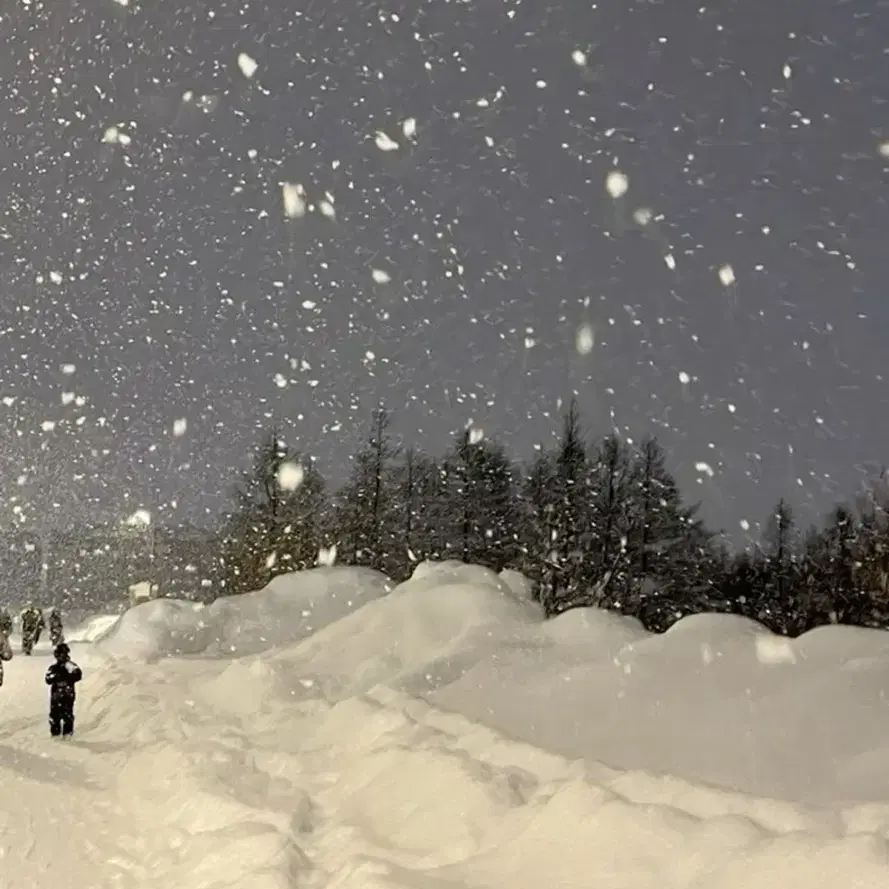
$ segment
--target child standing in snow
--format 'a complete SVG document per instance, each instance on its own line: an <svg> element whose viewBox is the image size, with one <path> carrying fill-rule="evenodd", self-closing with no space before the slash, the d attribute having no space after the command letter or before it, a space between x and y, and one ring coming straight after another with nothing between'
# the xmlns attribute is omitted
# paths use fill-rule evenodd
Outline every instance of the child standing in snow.
<svg viewBox="0 0 889 889"><path fill-rule="evenodd" d="M79 666L70 659L70 649L66 643L61 643L55 647L54 654L56 661L48 669L45 676L45 682L50 688L50 699L49 722L51 735L67 737L73 733L74 723L74 706L76 698L75 684L82 679L82 672Z"/></svg>

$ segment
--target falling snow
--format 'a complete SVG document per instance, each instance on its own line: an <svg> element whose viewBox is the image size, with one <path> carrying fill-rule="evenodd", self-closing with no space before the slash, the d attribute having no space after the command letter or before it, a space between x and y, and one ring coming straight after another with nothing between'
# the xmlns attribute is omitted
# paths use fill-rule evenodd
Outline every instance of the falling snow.
<svg viewBox="0 0 889 889"><path fill-rule="evenodd" d="M614 11L614 26L594 7L548 6L545 28L519 3L464 18L466 4L442 4L433 20L376 8L344 16L312 3L263 15L241 4L217 3L198 22L188 10L119 0L62 9L28 2L26 16L1 12L9 143L0 234L5 256L3 415L10 479L31 479L2 491L0 511L38 527L46 516L125 516L142 501L169 523L218 518L256 440L278 425L338 478L375 404L391 405L399 433L417 430L417 445L433 451L473 413L520 463L551 437L567 398L575 392L592 428L614 428L627 439L647 431L669 442L684 484L703 483L704 513L738 533L737 503L746 503L755 530L781 485L795 489L801 522L812 520L866 480L881 441L885 376L879 333L883 248L862 233L881 231L889 142L873 72L884 56L878 32L826 14L822 34L774 34L741 9L700 6L670 11L673 26L690 40L685 54L650 4ZM763 52L742 52L734 35L753 27ZM35 454L46 451L48 468L36 484ZM643 72L636 83L617 70Z"/></svg>
<svg viewBox="0 0 889 889"><path fill-rule="evenodd" d="M628 177L624 173L615 170L609 172L606 178L606 189L609 195L614 199L620 198L627 193L629 185Z"/></svg>
<svg viewBox="0 0 889 889"><path fill-rule="evenodd" d="M285 215L291 219L302 218L306 213L306 204L303 187L300 184L282 183L282 197Z"/></svg>
<svg viewBox="0 0 889 889"><path fill-rule="evenodd" d="M295 491L302 485L305 477L305 472L304 468L301 464L290 461L285 461L278 467L277 476L278 483L282 490L287 491Z"/></svg>
<svg viewBox="0 0 889 889"><path fill-rule="evenodd" d="M589 354L593 349L595 342L594 332L592 326L588 324L584 324L577 330L576 341L576 350L579 354L584 355Z"/></svg>
<svg viewBox="0 0 889 889"><path fill-rule="evenodd" d="M726 264L720 267L718 271L718 276L720 281L723 286L728 287L735 283L735 276L733 268L730 265Z"/></svg>
<svg viewBox="0 0 889 889"><path fill-rule="evenodd" d="M237 64L242 74L248 79L253 77L258 69L258 64L254 59L245 52L240 52L237 58Z"/></svg>
<svg viewBox="0 0 889 889"><path fill-rule="evenodd" d="M388 152L397 150L399 148L399 144L390 138L385 132L379 131L375 137L375 144L381 151Z"/></svg>

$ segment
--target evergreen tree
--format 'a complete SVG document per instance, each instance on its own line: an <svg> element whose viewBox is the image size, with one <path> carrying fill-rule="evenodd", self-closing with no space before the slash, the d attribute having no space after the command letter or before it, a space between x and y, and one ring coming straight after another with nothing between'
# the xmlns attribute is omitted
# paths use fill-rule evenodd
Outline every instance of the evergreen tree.
<svg viewBox="0 0 889 889"><path fill-rule="evenodd" d="M325 500L325 482L310 461L290 452L276 432L262 442L256 453L252 469L244 474L235 491L235 509L230 513L221 534L222 544L223 591L230 594L247 592L262 588L277 574L311 567L315 562L320 548ZM282 472L285 466L293 470L288 473Z"/></svg>
<svg viewBox="0 0 889 889"><path fill-rule="evenodd" d="M629 543L628 601L623 609L639 616L650 626L666 627L681 615L702 610L709 592L709 581L702 569L710 551L710 536L696 516L697 507L685 507L675 479L667 469L665 454L655 439L649 438L643 441L633 461Z"/></svg>
<svg viewBox="0 0 889 889"><path fill-rule="evenodd" d="M550 584L541 598L547 613L559 613L586 601L588 574L583 566L592 528L590 476L587 450L583 435L576 399L572 399L563 417L561 436L552 457L554 472L552 479L553 517Z"/></svg>
<svg viewBox="0 0 889 889"><path fill-rule="evenodd" d="M372 430L365 445L355 457L350 478L339 494L336 525L341 538L337 548L341 559L349 564L366 566L381 571L390 571L396 558L393 534L395 481L392 463L398 452L388 433L390 419L385 409L374 410Z"/></svg>
<svg viewBox="0 0 889 889"><path fill-rule="evenodd" d="M755 615L756 608L755 604L759 598L759 578L757 566L754 557L750 552L745 550L730 559L726 559L725 569L721 583L722 593L728 612L753 619Z"/></svg>
<svg viewBox="0 0 889 889"><path fill-rule="evenodd" d="M501 445L483 439L475 441L469 429L459 434L444 463L443 479L446 493L444 500L450 516L441 516L447 529L447 545L448 557L498 570L518 564L520 519L514 469Z"/></svg>
<svg viewBox="0 0 889 889"><path fill-rule="evenodd" d="M438 492L436 483L439 471L435 461L411 448L407 448L401 460L394 468L394 496L392 522L393 548L389 576L400 581L409 577L416 563L428 557L433 547L435 498Z"/></svg>
<svg viewBox="0 0 889 889"><path fill-rule="evenodd" d="M554 454L539 454L530 467L524 479L522 488L520 537L521 545L521 568L535 583L537 597L545 604L552 599L557 585L555 574L557 567L554 546L558 535L557 514L558 505L555 482L556 470Z"/></svg>
<svg viewBox="0 0 889 889"><path fill-rule="evenodd" d="M633 466L630 448L615 432L601 440L589 471L589 484L591 491L591 516L588 571L585 577L586 585L594 591L591 603L602 607L613 606L628 583L628 540L631 520L630 511L633 480Z"/></svg>
<svg viewBox="0 0 889 889"><path fill-rule="evenodd" d="M799 590L795 582L799 580L798 561L794 546L794 520L792 510L782 497L767 522L763 541L761 571L762 578L754 617L777 633L790 634L797 632L801 618Z"/></svg>
<svg viewBox="0 0 889 889"><path fill-rule="evenodd" d="M840 505L832 511L826 527L820 531L813 528L808 535L803 571L803 582L806 617L806 622L810 625L857 622L864 618L862 598L856 586L856 570L857 524L853 515L847 507Z"/></svg>

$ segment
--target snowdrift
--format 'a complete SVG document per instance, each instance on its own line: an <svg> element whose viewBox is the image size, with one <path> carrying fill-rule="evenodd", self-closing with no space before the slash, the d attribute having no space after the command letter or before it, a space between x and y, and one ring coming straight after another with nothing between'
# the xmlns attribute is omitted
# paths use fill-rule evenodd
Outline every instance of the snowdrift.
<svg viewBox="0 0 889 889"><path fill-rule="evenodd" d="M240 655L253 654L300 639L391 590L391 581L379 572L359 568L323 567L303 572L278 576L263 590L240 596L219 599L208 605L171 599L155 599L129 609L97 641L102 652L111 657L147 661L174 655Z"/></svg>
<svg viewBox="0 0 889 889"><path fill-rule="evenodd" d="M70 643L77 642L93 642L103 637L120 620L121 614L97 615L88 618L70 629L65 629L65 637Z"/></svg>
<svg viewBox="0 0 889 889"><path fill-rule="evenodd" d="M447 562L419 564L412 578L391 590L384 576L360 569L325 568L279 577L262 592L221 600L206 608L164 599L129 610L96 646L103 654L148 660L177 654L238 655L203 691L218 707L245 715L251 707L260 715L277 700L338 702L383 685L480 722L510 737L585 763L665 774L747 793L814 803L889 799L889 771L876 765L889 751L889 709L882 703L889 684L889 636L882 632L828 626L793 641L778 637L752 621L729 615L701 615L685 618L663 635L650 635L633 619L595 609L577 609L545 622L522 575ZM258 660L242 656L267 652Z"/></svg>
<svg viewBox="0 0 889 889"><path fill-rule="evenodd" d="M280 675L291 676L291 694L299 693L292 680L298 679L300 688L321 692L330 700L348 697L383 682L423 690L452 682L461 675L486 652L493 652L503 646L527 642L537 631L544 617L538 605L514 593L513 588L488 569L451 562L419 565L412 578L394 589L390 594L315 633L296 646L275 656L271 662Z"/></svg>
<svg viewBox="0 0 889 889"><path fill-rule="evenodd" d="M118 854L110 865L140 875L140 886L284 888L296 882L346 889L456 889L538 889L542 886L593 886L608 889L885 889L889 803L824 809L747 796L640 772L587 766L513 740L475 722L386 687L336 702L306 701L295 707L287 695L266 699L261 717L235 714L204 693L219 682L235 695L218 661L170 661L142 667L139 676L109 684L110 670L90 685L82 733L112 762L120 757L111 788L115 805L128 814L129 858ZM102 701L123 718L113 719ZM142 726L133 736L122 729Z"/></svg>
<svg viewBox="0 0 889 889"><path fill-rule="evenodd" d="M40 760L32 711L7 699L0 749L0 769L15 770L27 812L7 823L9 849L33 848L20 829L52 836L51 812L83 806L106 824L70 844L90 849L102 876L89 885L281 888L298 883L344 889L527 889L593 885L600 889L881 889L889 885L889 748L889 710L882 702L889 683L889 636L829 626L794 641L777 638L756 623L721 614L687 618L660 636L649 635L635 620L587 608L545 622L522 576L444 562L419 566L413 578L393 589L374 572L327 568L279 578L265 590L198 610L185 602L151 602L128 611L96 644L75 647L75 655L87 669L79 706L78 739ZM15 885L50 885L23 852L3 865ZM11 663L4 694L18 695L16 683L39 682L42 660ZM171 658L182 651L212 657Z"/></svg>

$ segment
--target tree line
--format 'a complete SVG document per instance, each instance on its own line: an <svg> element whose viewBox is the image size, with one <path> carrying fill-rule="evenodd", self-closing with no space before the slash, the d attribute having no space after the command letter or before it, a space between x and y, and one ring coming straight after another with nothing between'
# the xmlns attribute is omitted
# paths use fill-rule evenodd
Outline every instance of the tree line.
<svg viewBox="0 0 889 889"><path fill-rule="evenodd" d="M560 435L553 448L539 452L529 465L519 466L499 443L468 429L457 435L444 455L434 456L398 444L391 433L389 413L377 409L345 484L333 491L309 457L288 447L274 431L257 448L255 461L237 485L234 504L218 533L212 585L218 594L237 594L262 588L274 575L332 562L378 569L397 581L408 578L418 561L452 559L500 570L512 567L530 577L548 616L576 607L599 606L639 618L649 628L660 632L685 615L704 612L734 613L755 619L780 634L795 635L828 622L877 627L889 626L889 491L878 484L854 505L837 505L822 528L798 529L791 508L782 500L774 507L761 542L741 552L732 552L683 497L658 440L649 437L636 446L612 433L592 443L584 433L577 405L573 400L563 415Z"/></svg>

